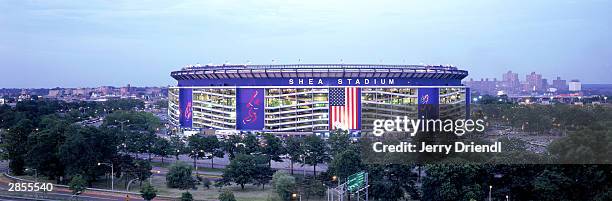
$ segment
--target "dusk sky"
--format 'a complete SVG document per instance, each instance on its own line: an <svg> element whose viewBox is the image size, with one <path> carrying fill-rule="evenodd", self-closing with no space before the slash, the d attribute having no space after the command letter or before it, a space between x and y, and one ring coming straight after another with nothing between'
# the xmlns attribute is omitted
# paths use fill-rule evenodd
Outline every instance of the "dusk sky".
<svg viewBox="0 0 612 201"><path fill-rule="evenodd" d="M299 58L305 63L345 63L422 64L452 64L469 71L470 78L493 77L501 78L501 73L511 70L519 73L522 81L530 71L536 71L550 80L557 76L567 79L579 79L586 83L612 83L612 1L600 0L448 0L444 1L388 0L358 1L305 0L301 1L280 0L156 1L54 1L0 0L0 88L25 87L93 87L103 85L165 86L177 84L168 74L188 64L228 63L245 63L268 64L274 59L279 63L297 63Z"/></svg>

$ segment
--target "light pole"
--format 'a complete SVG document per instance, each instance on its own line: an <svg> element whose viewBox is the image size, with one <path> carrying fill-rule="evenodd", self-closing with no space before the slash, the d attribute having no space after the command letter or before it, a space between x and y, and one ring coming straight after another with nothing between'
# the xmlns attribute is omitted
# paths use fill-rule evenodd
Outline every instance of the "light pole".
<svg viewBox="0 0 612 201"><path fill-rule="evenodd" d="M509 201L509 196L508 195L504 196L506 197L506 201Z"/></svg>
<svg viewBox="0 0 612 201"><path fill-rule="evenodd" d="M151 170L151 173L154 173L150 176L149 177L149 184L152 184L152 180L153 174L158 173L156 174L160 174L162 172L158 170Z"/></svg>
<svg viewBox="0 0 612 201"><path fill-rule="evenodd" d="M35 173L35 181L37 181L37 169L33 168L26 168L26 172L27 171L33 170Z"/></svg>
<svg viewBox="0 0 612 201"><path fill-rule="evenodd" d="M128 120L122 121L115 120L115 122L122 124L121 125L121 130L123 133L124 129L123 131L124 123L129 123L129 118Z"/></svg>
<svg viewBox="0 0 612 201"><path fill-rule="evenodd" d="M490 184L489 189L489 201L492 201L491 195L492 187Z"/></svg>
<svg viewBox="0 0 612 201"><path fill-rule="evenodd" d="M98 166L102 165L106 165L111 167L111 190L114 190L114 167L112 163L98 163Z"/></svg>

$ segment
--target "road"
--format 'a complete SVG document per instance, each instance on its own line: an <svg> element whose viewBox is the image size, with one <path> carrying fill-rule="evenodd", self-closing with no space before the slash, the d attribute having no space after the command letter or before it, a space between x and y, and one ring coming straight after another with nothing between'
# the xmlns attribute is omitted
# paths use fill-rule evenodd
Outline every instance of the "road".
<svg viewBox="0 0 612 201"><path fill-rule="evenodd" d="M295 174L306 174L311 175L313 172L313 167L308 165L300 166L302 165L296 163L293 168ZM288 172L290 171L290 163L288 159L286 159L282 162L272 162L272 168L278 170L284 170ZM228 165L230 161L226 153L223 158L214 158L214 168L221 169ZM211 160L208 159L204 160L197 160L196 164L198 168L211 168ZM180 155L179 160L189 164L193 165L193 159L186 155ZM327 171L327 164L319 164L316 168L316 172L323 172ZM170 157L164 158L164 163L174 163L176 160L175 155ZM152 156L152 161L161 163L161 157ZM138 154L138 157L144 159L148 159L148 154Z"/></svg>
<svg viewBox="0 0 612 201"><path fill-rule="evenodd" d="M9 183L21 182L23 181L17 181L2 174L0 177L0 201L5 200L77 200L72 194L70 189L54 185L52 192L13 192L9 191ZM128 194L116 192L106 192L87 189L82 195L78 196L78 200L104 201L125 201ZM8 171L7 161L0 161L0 172L6 172ZM129 194L129 201L144 201L139 195ZM167 199L157 198L153 200L173 200L171 199Z"/></svg>

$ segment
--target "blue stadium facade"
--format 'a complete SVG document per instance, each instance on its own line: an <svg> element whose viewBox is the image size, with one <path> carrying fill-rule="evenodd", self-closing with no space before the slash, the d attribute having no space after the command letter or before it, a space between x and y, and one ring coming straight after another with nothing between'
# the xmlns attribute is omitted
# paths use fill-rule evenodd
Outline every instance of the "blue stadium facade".
<svg viewBox="0 0 612 201"><path fill-rule="evenodd" d="M461 80L468 75L467 71L448 66L397 65L343 64L288 64L284 65L219 65L189 66L170 73L178 82L177 86L169 89L169 119L177 128L199 130L230 131L234 132L259 131L282 133L322 133L337 129L343 129L355 132L366 132L372 130L372 122L376 119L393 119L397 116L408 116L412 118L469 118L469 89L461 84Z"/></svg>

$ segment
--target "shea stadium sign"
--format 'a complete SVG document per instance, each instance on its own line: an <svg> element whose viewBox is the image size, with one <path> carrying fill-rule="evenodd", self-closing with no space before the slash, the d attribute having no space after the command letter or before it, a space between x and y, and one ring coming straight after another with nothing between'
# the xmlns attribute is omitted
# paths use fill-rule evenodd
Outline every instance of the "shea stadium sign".
<svg viewBox="0 0 612 201"><path fill-rule="evenodd" d="M396 78L338 78L326 77L320 78L315 77L311 78L267 78L263 79L251 78L245 78L237 79L233 78L225 79L212 79L190 80L178 80L178 86L192 86L196 87L201 86L301 86L306 87L329 86L432 86L455 85L460 85L460 80L448 80L432 79Z"/></svg>

